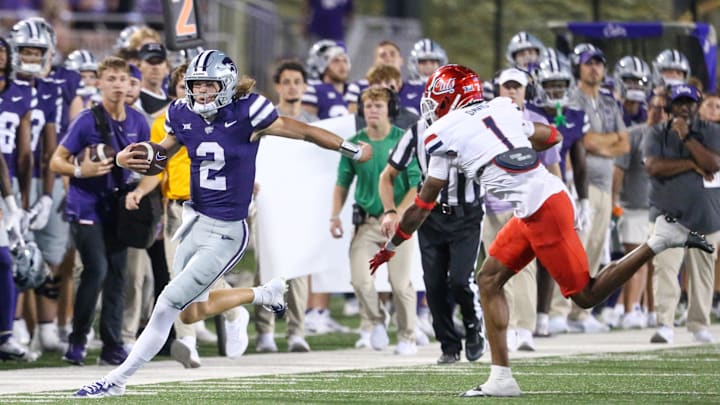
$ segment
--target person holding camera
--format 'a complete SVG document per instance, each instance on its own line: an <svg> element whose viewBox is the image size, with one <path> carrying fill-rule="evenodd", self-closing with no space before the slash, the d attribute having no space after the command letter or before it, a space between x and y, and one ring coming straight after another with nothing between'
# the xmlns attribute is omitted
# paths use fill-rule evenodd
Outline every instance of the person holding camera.
<svg viewBox="0 0 720 405"><path fill-rule="evenodd" d="M360 96L367 126L351 138L351 142L366 142L373 146L374 156L367 162L361 163L342 157L339 163L337 181L335 185L330 223L330 233L337 238L341 237L344 231L339 215L346 200L353 180L357 177L353 210L353 221L355 231L350 247L351 282L361 305L361 317L360 338L356 344L356 348L367 347L382 351L389 343L386 326L388 315L383 308L374 285L374 278L367 272L367 261L378 247L384 243L387 237L381 230L382 217L393 212L402 213L412 202L416 194L416 188L422 176L415 161L396 178L394 185L394 198L397 209L384 212L378 189L380 175L385 166L391 151L403 135L403 130L390 124L389 105L394 95L392 90L384 88L370 88ZM394 353L404 355L411 355L417 352L415 340L416 307L417 297L410 278L411 268L412 244L408 244L397 251L396 259L388 267L389 276L398 323L398 345Z"/></svg>

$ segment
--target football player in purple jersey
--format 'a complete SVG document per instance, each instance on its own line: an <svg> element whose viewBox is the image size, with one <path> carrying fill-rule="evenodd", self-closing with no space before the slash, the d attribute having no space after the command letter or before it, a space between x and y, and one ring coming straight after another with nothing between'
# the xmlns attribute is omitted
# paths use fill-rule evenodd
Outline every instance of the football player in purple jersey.
<svg viewBox="0 0 720 405"><path fill-rule="evenodd" d="M173 237L181 241L175 256L173 270L176 274L159 297L148 324L125 361L105 377L81 388L75 395L79 397L97 397L123 395L127 381L135 372L159 352L173 323L178 316L186 323L192 323L239 305L250 303L268 306L273 312L284 309L285 281L277 278L262 286L254 288L235 288L209 291L211 284L234 266L243 255L248 241L247 215L255 178L255 160L261 136L270 135L306 140L359 161L368 161L372 155L372 148L366 144L358 145L345 141L337 135L278 114L274 105L261 95L250 92L254 84L252 79L244 78L238 85L238 69L234 62L221 51L207 49L192 60L185 75L186 98L174 101L168 109L165 123L167 135L160 145L166 149L166 156L158 149L154 161L170 158L183 144L187 149L191 161L190 176L191 199L183 206L183 222ZM116 155L116 164L143 173L149 166L147 160L139 158L130 145ZM145 184L155 184L154 178L145 177L134 191L127 195L127 206L132 209L150 189Z"/></svg>
<svg viewBox="0 0 720 405"><path fill-rule="evenodd" d="M50 266L51 273L45 283L36 290L38 325L33 337L37 344L33 345L34 350L50 350L64 352L65 346L59 340L55 320L57 312L57 303L60 281L59 266L65 254L69 229L67 222L63 221L58 211L65 194L62 179L54 174L49 167L49 160L57 145L56 125L59 121L62 105L61 87L56 81L45 78L52 54L53 40L49 26L33 18L17 22L10 34L10 41L14 50L12 59L13 69L18 79L27 82L33 90L37 101L31 109L31 148L33 155L33 165L30 194L29 227L33 234L27 236L35 240L42 253L44 261Z"/></svg>

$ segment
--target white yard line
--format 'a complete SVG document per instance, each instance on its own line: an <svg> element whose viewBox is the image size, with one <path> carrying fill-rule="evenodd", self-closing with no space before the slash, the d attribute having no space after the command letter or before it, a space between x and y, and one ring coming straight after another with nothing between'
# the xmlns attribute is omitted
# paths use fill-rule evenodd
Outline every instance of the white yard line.
<svg viewBox="0 0 720 405"><path fill-rule="evenodd" d="M236 360L218 357L203 357L203 366L197 369L184 369L180 364L173 361L161 361L151 362L138 372L129 382L128 394L133 392L133 386L169 382L248 377L277 374L287 374L392 367L434 365L440 354L439 344L435 343L421 348L416 356L395 356L390 348L380 352L368 349L362 350L353 349L304 353L282 353L246 355ZM649 340L654 331L650 330L612 332L607 334L563 335L551 338L536 339L537 352L511 352L511 360L552 356L622 352L635 353L653 350L697 345L692 339L692 335L683 328L675 328L675 344L650 344ZM105 366L68 366L66 367L40 368L0 371L0 396L9 394L24 394L47 391L74 390L107 374L113 368ZM710 329L714 336L720 339L720 325L713 325ZM478 367L479 377L484 377L488 370L484 367ZM489 353L478 361L486 365L489 361ZM0 397L0 402L11 398Z"/></svg>

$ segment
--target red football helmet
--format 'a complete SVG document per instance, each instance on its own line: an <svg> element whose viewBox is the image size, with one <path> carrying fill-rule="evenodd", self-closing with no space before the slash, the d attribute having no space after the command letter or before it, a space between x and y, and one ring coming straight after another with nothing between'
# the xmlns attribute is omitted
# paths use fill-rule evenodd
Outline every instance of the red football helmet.
<svg viewBox="0 0 720 405"><path fill-rule="evenodd" d="M474 101L478 101L483 99L482 90L482 84L479 78L475 72L468 68L457 64L450 64L439 68L428 78L421 102L421 116L430 124L440 118L449 112L456 109L461 108Z"/></svg>

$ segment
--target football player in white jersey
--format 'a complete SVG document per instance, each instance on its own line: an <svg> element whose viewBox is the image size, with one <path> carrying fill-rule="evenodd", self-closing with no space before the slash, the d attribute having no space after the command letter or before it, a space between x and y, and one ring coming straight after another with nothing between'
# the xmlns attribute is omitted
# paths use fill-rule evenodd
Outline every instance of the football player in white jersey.
<svg viewBox="0 0 720 405"><path fill-rule="evenodd" d="M584 308L593 307L629 279L640 266L656 254L670 247L688 246L709 251L715 250L703 237L693 232L671 218L660 215L655 224L655 232L645 243L616 262L610 263L594 280L589 277L587 257L574 226L574 207L568 191L560 179L550 173L539 163L535 151L548 148L562 140L556 128L524 121L519 110L509 98L500 97L483 103L481 82L472 70L456 65L446 65L435 72L428 81L421 104L423 117L433 124L424 133L426 150L431 156L427 178L413 204L405 212L393 236L370 261L371 272L391 258L397 246L409 238L430 213L439 192L447 182L450 167L455 167L481 184L487 192L514 205L515 216L501 229L488 251L489 255L477 277L492 357L491 371L487 382L465 392L461 396L519 396L521 391L509 368L507 341L508 308L502 287L506 281L536 257L542 262L561 288L562 293Z"/></svg>

